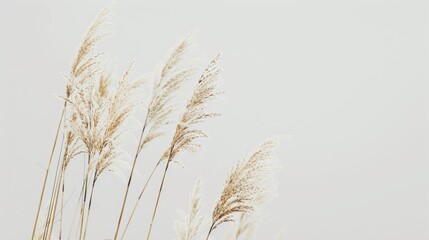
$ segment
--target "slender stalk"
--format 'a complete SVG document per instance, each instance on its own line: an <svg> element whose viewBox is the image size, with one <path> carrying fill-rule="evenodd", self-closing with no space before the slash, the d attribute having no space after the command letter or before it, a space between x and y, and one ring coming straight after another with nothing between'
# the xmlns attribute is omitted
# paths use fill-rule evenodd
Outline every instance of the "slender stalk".
<svg viewBox="0 0 429 240"><path fill-rule="evenodd" d="M86 220L84 233L83 238L84 239L86 239L86 236L88 225L90 213L92 202L94 189L97 178L96 179L97 174L97 170L95 170L92 185L91 192L90 194L88 208Z"/></svg>
<svg viewBox="0 0 429 240"><path fill-rule="evenodd" d="M45 172L45 174L41 192L37 211L32 233L32 238L30 239L34 239L38 221L39 216L41 208L41 203L42 205L46 185L52 160L53 159L53 155L55 151L56 146L58 137L65 113L66 106L66 102L65 101L64 105L60 119L58 124L57 129L55 136L53 145L48 163L48 166Z"/></svg>
<svg viewBox="0 0 429 240"><path fill-rule="evenodd" d="M76 207L75 211L73 215L72 223L69 229L69 233L68 240L70 240L72 232L72 231L76 218L79 208L79 204L82 198L84 187L83 185L82 185L80 193Z"/></svg>
<svg viewBox="0 0 429 240"><path fill-rule="evenodd" d="M60 225L59 236L59 240L63 239L62 238L62 233L63 217L64 201L65 184L65 177L63 177L62 184L61 202L60 217Z"/></svg>
<svg viewBox="0 0 429 240"><path fill-rule="evenodd" d="M49 230L48 239L51 239L51 237L56 216L56 210L59 196L60 190L62 183L63 174L63 170L61 170L60 174L57 188L56 193L54 200L52 214L52 216L50 220L50 226Z"/></svg>
<svg viewBox="0 0 429 240"><path fill-rule="evenodd" d="M213 230L214 224L214 222L213 222L210 227L210 228L206 237L206 240L208 240L210 235Z"/></svg>
<svg viewBox="0 0 429 240"><path fill-rule="evenodd" d="M59 180L59 175L58 175L60 167L61 158L64 140L64 135L63 135L61 143L60 153L58 159L57 165L54 177L54 182L52 186L52 189L51 196L45 223L44 227L44 231L42 237L43 240L47 239L48 237L47 233L48 233L50 228L53 223L52 218L52 212L56 194L58 190L57 185L57 184Z"/></svg>
<svg viewBox="0 0 429 240"><path fill-rule="evenodd" d="M158 162L153 169L142 190L141 191L136 202L129 218L125 226L125 228L122 234L120 239L122 240L123 239L126 232L133 217L138 205L140 200L141 200L143 194L148 184L152 178L153 175L155 171L159 165L160 162Z"/></svg>
<svg viewBox="0 0 429 240"><path fill-rule="evenodd" d="M79 229L79 239L82 239L82 234L84 218L86 202L87 188L87 177L85 177L84 184L84 195L83 200L81 206L80 220Z"/></svg>
<svg viewBox="0 0 429 240"><path fill-rule="evenodd" d="M81 209L79 225L79 238L80 240L82 236L83 222L85 210L86 201L87 187L87 179L86 176L83 184L84 186L84 195L83 200L81 205Z"/></svg>
<svg viewBox="0 0 429 240"><path fill-rule="evenodd" d="M149 240L150 238L151 232L156 214L159 203L160 198L163 187L165 180L166 176L170 161L171 160L169 156L166 165L162 179L159 190L157 198L152 216L152 217L149 229L146 240ZM173 148L171 148L170 153L170 157L171 156L171 152Z"/></svg>
<svg viewBox="0 0 429 240"><path fill-rule="evenodd" d="M87 196L88 184L88 170L87 168L84 181L83 186L84 184L84 195L81 208L81 215L80 226L79 235L79 239L82 239L83 225L84 221L85 209ZM88 154L88 166L89 168L91 158L90 154ZM88 153L90 153L89 149L88 152Z"/></svg>
<svg viewBox="0 0 429 240"><path fill-rule="evenodd" d="M126 190L121 209L114 238L114 240L116 240L118 235L124 210L126 203L129 191L130 186L132 179L135 167L139 154L141 150L141 146L145 129L147 124L148 116L150 114L147 114L141 133L140 138L133 163L130 173L130 174Z"/></svg>

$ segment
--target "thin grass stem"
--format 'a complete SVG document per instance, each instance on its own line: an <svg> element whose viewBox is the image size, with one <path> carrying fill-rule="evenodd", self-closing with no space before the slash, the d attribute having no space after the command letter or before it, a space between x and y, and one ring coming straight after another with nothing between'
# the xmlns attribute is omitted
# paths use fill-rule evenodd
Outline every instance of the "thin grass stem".
<svg viewBox="0 0 429 240"><path fill-rule="evenodd" d="M91 207L92 205L93 196L95 185L97 178L97 171L95 171L94 174L92 185L91 191L89 199L87 214L86 219L85 228L84 232L83 239L86 239L86 235L88 226L89 219Z"/></svg>
<svg viewBox="0 0 429 240"><path fill-rule="evenodd" d="M61 127L65 113L66 106L66 102L65 101L64 105L60 119L58 124L57 129L55 136L53 145L48 163L48 166L45 172L45 174L41 192L37 211L34 223L32 234L32 239L34 239L38 221L42 203L45 191L45 189L51 165L57 142L57 141Z"/></svg>
<svg viewBox="0 0 429 240"><path fill-rule="evenodd" d="M59 180L57 186L56 194L54 200L53 206L52 215L50 222L51 223L50 226L49 230L48 239L51 239L53 228L53 227L55 220L57 214L56 213L57 205L61 187L62 183L63 173L64 172L63 167L60 173Z"/></svg>
<svg viewBox="0 0 429 240"><path fill-rule="evenodd" d="M52 186L51 198L50 201L47 214L45 223L44 227L44 231L42 237L43 240L47 239L48 237L47 232L48 234L51 224L53 224L52 217L52 213L55 196L58 189L57 188L57 183L59 180L59 175L58 175L60 167L61 158L64 140L64 135L63 135L61 143L61 146L59 155L56 169L54 177L54 182Z"/></svg>
<svg viewBox="0 0 429 240"><path fill-rule="evenodd" d="M135 167L139 154L141 150L141 146L143 138L144 132L145 131L148 118L148 114L147 114L141 133L140 138L136 152L128 181L127 187L125 193L125 194L122 205L121 210L118 221L115 234L114 239L115 240L117 239L120 227L123 214L127 200L128 195Z"/></svg>
<svg viewBox="0 0 429 240"><path fill-rule="evenodd" d="M206 240L208 240L210 235L213 230L214 226L214 222L213 222L210 227L210 228L206 237Z"/></svg>
<svg viewBox="0 0 429 240"><path fill-rule="evenodd" d="M165 169L163 175L158 193L157 198L152 216L152 217L146 240L149 240L150 238L151 232L153 225L154 221L157 211L159 203L159 202L164 184L167 172L169 165L171 159L169 158L167 161ZM171 155L171 150L170 151L170 157ZM172 149L174 148L170 148Z"/></svg>
<svg viewBox="0 0 429 240"><path fill-rule="evenodd" d="M141 191L134 206L130 216L128 220L126 225L125 226L124 230L121 236L121 240L123 239L128 228L136 210L139 203L146 188L148 184L152 178L156 170L159 165L160 162L158 162L153 169L142 190Z"/></svg>
<svg viewBox="0 0 429 240"><path fill-rule="evenodd" d="M64 202L65 183L65 177L63 177L62 184L61 202L60 217L60 225L59 236L59 240L63 239L62 238L62 234L63 218Z"/></svg>
<svg viewBox="0 0 429 240"><path fill-rule="evenodd" d="M88 170L90 169L87 169L85 174L84 181L83 186L84 184L84 192L82 204L81 209L81 215L79 233L79 239L82 239L83 227L85 212L86 201L87 197L88 183ZM88 154L88 167L86 168L89 168L91 158L90 154L89 154ZM88 153L89 153L91 152L88 149Z"/></svg>

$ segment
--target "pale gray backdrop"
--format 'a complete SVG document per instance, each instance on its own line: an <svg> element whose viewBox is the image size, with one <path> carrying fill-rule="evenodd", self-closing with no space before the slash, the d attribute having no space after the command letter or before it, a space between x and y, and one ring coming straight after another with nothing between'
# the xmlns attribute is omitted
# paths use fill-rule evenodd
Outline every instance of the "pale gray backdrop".
<svg viewBox="0 0 429 240"><path fill-rule="evenodd" d="M135 59L134 77L152 70L179 38L193 32L197 43L193 56L199 57L204 63L218 52L223 52L223 89L227 95L215 108L225 115L203 126L212 137L204 142L206 148L195 155L183 155L181 159L185 169L175 164L168 176L152 239L174 239L173 222L178 219L177 208L187 209L188 194L198 176L204 183L204 211L208 215L220 191L229 168L256 144L267 137L277 134L286 135L277 154L283 167L278 176L278 195L267 210L255 239L273 239L281 232L290 240L332 240L429 239L429 51L429 5L427 1L391 1L375 0L353 1L237 1L233 4L228 1L217 3L202 1L151 2L145 1L118 1L114 7L112 35L100 45L112 58L112 66L120 73ZM1 152L0 197L0 239L29 239L43 177L62 103L58 96L62 94L65 84L64 75L83 34L97 13L108 1L43 2L39 1L1 1L0 14L0 148ZM105 175L100 181L95 194L89 239L112 239L125 183L114 176ZM143 239L147 230L147 218L154 201L154 183L130 230L128 239ZM141 185L166 140L161 140L143 153L135 186ZM70 184L69 195L78 196L77 178L70 175L67 180ZM220 240L229 227L218 228L214 236ZM127 144L131 152L135 145L135 139L130 138ZM75 206L70 203L67 213L70 219ZM78 159L73 168L76 172L82 168Z"/></svg>

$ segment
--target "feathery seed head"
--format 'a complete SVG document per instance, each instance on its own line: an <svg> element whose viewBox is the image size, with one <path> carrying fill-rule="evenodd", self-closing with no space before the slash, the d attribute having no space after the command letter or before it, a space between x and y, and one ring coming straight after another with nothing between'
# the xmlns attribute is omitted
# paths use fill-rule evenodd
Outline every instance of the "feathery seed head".
<svg viewBox="0 0 429 240"><path fill-rule="evenodd" d="M261 203L257 200L270 189L271 180L275 170L276 171L274 150L277 145L277 139L268 139L257 147L242 161L235 166L230 173L225 183L224 189L212 213L212 229L214 229L223 223L235 221L235 216L240 213L248 213L253 211Z"/></svg>
<svg viewBox="0 0 429 240"><path fill-rule="evenodd" d="M200 144L196 143L196 139L208 137L207 135L203 130L196 128L196 124L200 123L209 119L220 115L221 114L207 112L207 105L218 96L222 94L222 92L217 91L218 79L220 73L220 69L218 65L220 55L217 55L208 65L199 79L196 85L193 93L187 104L184 112L181 117L171 144L168 154L164 154L162 161L167 155L170 162L176 155L185 150L188 151L193 152L200 148Z"/></svg>
<svg viewBox="0 0 429 240"><path fill-rule="evenodd" d="M194 74L195 70L188 62L187 56L192 45L192 41L190 38L186 38L178 43L176 47L169 53L165 61L162 65L156 72L154 78L154 83L151 98L149 102L147 115L145 123L148 127L147 132L139 147L139 151L147 144L165 133L164 132L163 128L171 123L172 114L174 113L172 101L178 91Z"/></svg>
<svg viewBox="0 0 429 240"><path fill-rule="evenodd" d="M104 31L105 27L108 25L108 21L110 17L112 7L108 6L99 13L97 17L84 36L81 44L72 63L69 74L68 81L66 88L66 98L68 98L71 94L73 82L83 83L87 81L94 80L99 73L101 68L100 65L101 65L100 58L103 54L97 50L97 44L103 37L107 35Z"/></svg>
<svg viewBox="0 0 429 240"><path fill-rule="evenodd" d="M73 93L68 100L72 118L68 119L67 126L71 133L83 143L91 160L95 162L90 169L96 169L97 174L101 174L104 170L108 169L114 160L119 156L121 152L119 148L119 139L124 132L123 129L126 121L135 108L137 104L134 98L137 89L142 85L142 81L129 81L129 74L132 64L121 78L116 89L109 94L102 96L101 92L108 93L108 84L102 92L99 87L94 87L92 82L76 83L72 84L73 89Z"/></svg>
<svg viewBox="0 0 429 240"><path fill-rule="evenodd" d="M204 218L200 213L202 205L201 196L201 183L198 179L193 191L190 196L190 211L188 215L181 213L182 221L177 223L175 227L179 240L191 240L197 235L204 224Z"/></svg>

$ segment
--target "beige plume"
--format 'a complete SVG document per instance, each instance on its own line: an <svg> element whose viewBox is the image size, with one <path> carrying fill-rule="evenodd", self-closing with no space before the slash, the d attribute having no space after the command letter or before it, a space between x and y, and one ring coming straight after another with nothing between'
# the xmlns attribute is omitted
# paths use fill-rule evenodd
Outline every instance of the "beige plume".
<svg viewBox="0 0 429 240"><path fill-rule="evenodd" d="M274 150L277 145L277 139L268 139L255 148L244 160L239 162L231 171L225 183L225 185L221 195L212 213L212 222L207 238L213 230L223 223L236 221L236 216L240 214L253 212L258 205L259 204L258 197L271 189L271 181L276 168L274 158L275 160Z"/></svg>

